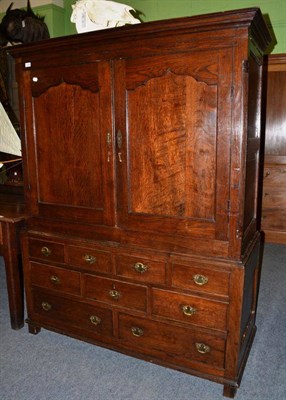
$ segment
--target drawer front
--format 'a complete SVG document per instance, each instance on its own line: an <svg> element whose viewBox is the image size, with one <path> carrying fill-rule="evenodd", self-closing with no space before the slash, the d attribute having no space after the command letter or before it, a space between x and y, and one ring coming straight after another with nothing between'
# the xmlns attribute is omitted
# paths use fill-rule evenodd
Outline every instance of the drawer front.
<svg viewBox="0 0 286 400"><path fill-rule="evenodd" d="M265 229L275 230L282 231L286 231L286 207L285 209L281 209L277 208L278 209L263 209L262 212L262 228Z"/></svg>
<svg viewBox="0 0 286 400"><path fill-rule="evenodd" d="M264 171L264 179L263 183L264 187L274 186L275 187L286 188L286 165L284 164L283 166L283 164L279 166L265 166Z"/></svg>
<svg viewBox="0 0 286 400"><path fill-rule="evenodd" d="M55 296L50 294L42 293L39 291L33 291L33 311L45 319L45 322L49 320L58 322L61 324L72 326L81 329L87 330L104 335L112 336L112 313L110 310L85 304Z"/></svg>
<svg viewBox="0 0 286 400"><path fill-rule="evenodd" d="M89 248L74 246L68 246L68 260L69 264L78 267L82 268L86 270L96 271L106 273L110 273L112 268L112 260L111 253L97 249L93 249Z"/></svg>
<svg viewBox="0 0 286 400"><path fill-rule="evenodd" d="M227 272L210 269L206 268L202 268L201 265L192 264L191 266L183 265L174 263L172 266L172 286L174 287L191 290L195 290L204 293L209 293L223 295L228 296L229 292L229 278L230 274Z"/></svg>
<svg viewBox="0 0 286 400"><path fill-rule="evenodd" d="M146 259L139 256L131 256L123 254L117 256L116 262L116 266L117 274L125 277L134 279L134 280L147 282L158 283L164 284L166 275L165 270L165 262L163 261Z"/></svg>
<svg viewBox="0 0 286 400"><path fill-rule="evenodd" d="M47 261L51 261L56 262L63 263L65 262L64 251L64 244L50 241L42 240L31 238L29 238L29 253L30 257Z"/></svg>
<svg viewBox="0 0 286 400"><path fill-rule="evenodd" d="M84 285L85 289L85 297L89 299L95 300L109 304L114 306L125 307L142 311L146 311L147 303L147 288L141 285L131 284L115 280L96 277L91 275L86 274L84 277L85 283Z"/></svg>
<svg viewBox="0 0 286 400"><path fill-rule="evenodd" d="M223 331L226 330L227 312L227 304L225 303L206 299L199 297L181 294L159 289L153 289L152 296L152 310L153 314L173 320L177 320L183 322Z"/></svg>
<svg viewBox="0 0 286 400"><path fill-rule="evenodd" d="M263 190L263 207L273 209L278 208L285 209L286 207L286 183L284 186L276 187L277 188L269 187L265 186Z"/></svg>
<svg viewBox="0 0 286 400"><path fill-rule="evenodd" d="M224 356L225 342L223 338L218 337L186 328L179 327L122 314L119 314L119 338L123 341L127 342L130 347L140 348L147 354L160 357L160 352L163 359L170 358L174 364L176 358L182 360L195 361L208 364L220 368L224 368Z"/></svg>
<svg viewBox="0 0 286 400"><path fill-rule="evenodd" d="M81 278L80 273L75 271L71 271L61 268L51 266L34 262L31 262L30 265L31 277L31 281L32 285L63 292L76 295L81 295L81 284L80 286Z"/></svg>

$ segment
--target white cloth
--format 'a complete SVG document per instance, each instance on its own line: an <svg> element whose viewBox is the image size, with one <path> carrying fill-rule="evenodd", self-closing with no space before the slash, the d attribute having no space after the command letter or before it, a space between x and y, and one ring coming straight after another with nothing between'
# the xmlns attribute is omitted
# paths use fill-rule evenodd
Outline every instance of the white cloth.
<svg viewBox="0 0 286 400"><path fill-rule="evenodd" d="M72 6L73 10L71 17L71 22L75 23L76 25L77 32L80 33L104 29L121 26L128 24L136 24L141 22L132 16L130 10L136 11L132 7L112 1L106 0L79 0Z"/></svg>
<svg viewBox="0 0 286 400"><path fill-rule="evenodd" d="M1 103L0 104L0 152L16 155L21 157L21 142L6 112Z"/></svg>

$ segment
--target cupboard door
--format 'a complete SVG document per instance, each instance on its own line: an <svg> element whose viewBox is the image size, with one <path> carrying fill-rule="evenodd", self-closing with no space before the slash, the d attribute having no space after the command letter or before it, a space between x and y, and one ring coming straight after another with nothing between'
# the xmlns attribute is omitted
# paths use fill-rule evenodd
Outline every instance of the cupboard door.
<svg viewBox="0 0 286 400"><path fill-rule="evenodd" d="M118 61L115 66L115 96L117 140L118 198L118 226L144 231L193 235L206 238L228 240L229 165L231 116L231 96L232 70L230 50L217 51L205 51L183 54L166 55Z"/></svg>
<svg viewBox="0 0 286 400"><path fill-rule="evenodd" d="M112 225L114 220L113 187L112 134L111 81L110 66L109 62L97 62L99 63L30 70L28 88L31 98L31 103L27 110L30 113L27 118L28 123L27 128L30 143L34 145L34 155L30 149L27 155L29 162L28 178L31 191L30 197L32 213L43 217L61 218L79 222L98 223Z"/></svg>

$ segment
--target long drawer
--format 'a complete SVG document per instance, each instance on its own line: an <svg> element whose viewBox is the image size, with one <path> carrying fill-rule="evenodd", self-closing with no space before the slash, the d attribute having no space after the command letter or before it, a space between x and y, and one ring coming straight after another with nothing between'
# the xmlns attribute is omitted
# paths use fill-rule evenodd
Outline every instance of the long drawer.
<svg viewBox="0 0 286 400"><path fill-rule="evenodd" d="M224 368L225 346L225 342L224 338L189 329L157 322L146 319L134 317L124 314L119 314L119 339L127 344L131 347L137 349L142 349L142 352L155 357L170 358L174 363L174 357L183 360L191 360L203 363L207 363L219 368Z"/></svg>

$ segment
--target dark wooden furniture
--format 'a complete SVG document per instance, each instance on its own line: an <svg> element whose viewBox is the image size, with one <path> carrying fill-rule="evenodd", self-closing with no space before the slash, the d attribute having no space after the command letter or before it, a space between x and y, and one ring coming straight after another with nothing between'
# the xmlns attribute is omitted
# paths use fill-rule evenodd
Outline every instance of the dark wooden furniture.
<svg viewBox="0 0 286 400"><path fill-rule="evenodd" d="M23 238L23 252L29 331L36 333L43 327L224 384L224 396L233 397L239 385L256 330L255 319L260 265L259 260L260 234L257 228L257 200L260 139L260 119L262 56L271 39L259 9L247 9L238 11L149 23L57 39L12 49L20 88L25 188L29 217L27 231Z"/></svg>
<svg viewBox="0 0 286 400"><path fill-rule="evenodd" d="M271 55L267 59L267 89L266 112L265 149L263 193L262 228L265 233L265 238L266 242L286 243L286 54Z"/></svg>
<svg viewBox="0 0 286 400"><path fill-rule="evenodd" d="M24 225L26 217L24 209L24 205L23 194L4 193L0 191L0 253L4 259L5 265L8 296L10 313L11 327L14 329L20 329L24 324L24 295L22 273L22 266L20 260L20 252L19 233Z"/></svg>

